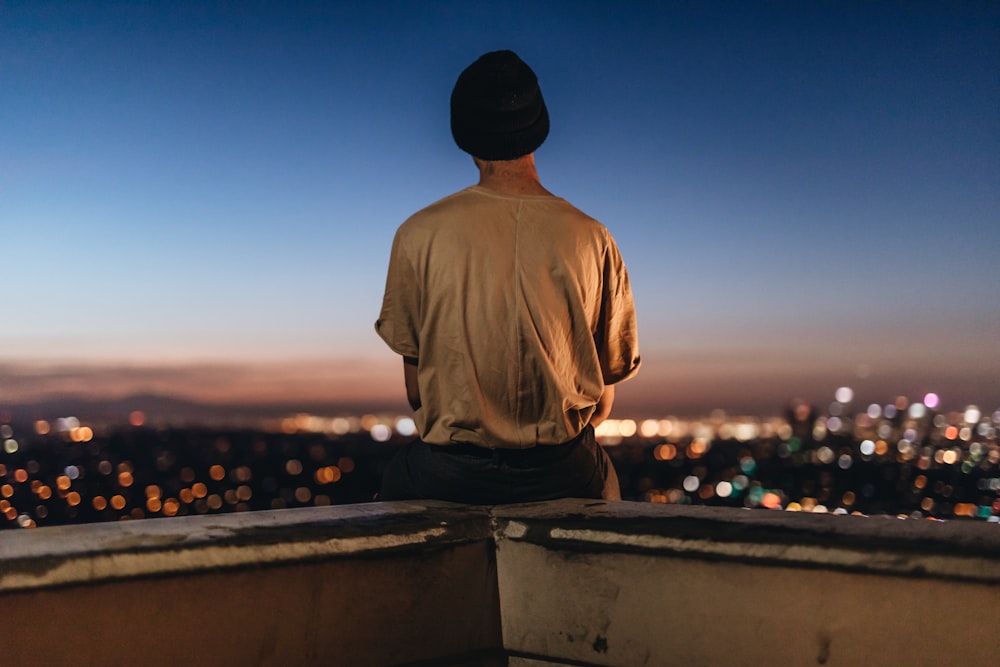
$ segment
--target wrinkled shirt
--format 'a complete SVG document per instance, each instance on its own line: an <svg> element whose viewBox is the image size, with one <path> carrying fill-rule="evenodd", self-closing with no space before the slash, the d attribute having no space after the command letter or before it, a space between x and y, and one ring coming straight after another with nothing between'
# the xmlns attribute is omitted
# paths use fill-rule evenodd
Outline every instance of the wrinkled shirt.
<svg viewBox="0 0 1000 667"><path fill-rule="evenodd" d="M414 414L421 440L433 444L467 443L490 448L522 448L566 442L579 434L589 421L606 386L630 378L639 368L635 310L627 272L616 244L606 228L559 197L505 195L475 185L443 199L411 216L395 233L381 312L375 326L378 334L398 354L418 360L418 383L421 406Z"/></svg>

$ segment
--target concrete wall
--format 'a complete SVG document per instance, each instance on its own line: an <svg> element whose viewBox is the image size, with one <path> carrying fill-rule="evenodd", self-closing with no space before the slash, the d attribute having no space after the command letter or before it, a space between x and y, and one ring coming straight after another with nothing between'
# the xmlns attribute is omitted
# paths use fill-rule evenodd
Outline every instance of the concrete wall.
<svg viewBox="0 0 1000 667"><path fill-rule="evenodd" d="M496 508L499 581L504 642L512 667L541 667L545 665L612 665L616 666L705 665L1000 665L1000 639L995 620L1000 598L1000 526L977 523L950 523L774 512L562 501L545 505Z"/></svg>
<svg viewBox="0 0 1000 667"><path fill-rule="evenodd" d="M486 510L410 503L402 506L390 503L366 505L40 529L2 534L0 544L0 665L171 665L502 665L494 551Z"/></svg>
<svg viewBox="0 0 1000 667"><path fill-rule="evenodd" d="M533 667L560 665L1000 665L1000 638L994 619L1000 596L1000 526L969 522L936 522L569 500L489 509L434 503L391 503L38 529L0 534L0 665L449 665Z"/></svg>

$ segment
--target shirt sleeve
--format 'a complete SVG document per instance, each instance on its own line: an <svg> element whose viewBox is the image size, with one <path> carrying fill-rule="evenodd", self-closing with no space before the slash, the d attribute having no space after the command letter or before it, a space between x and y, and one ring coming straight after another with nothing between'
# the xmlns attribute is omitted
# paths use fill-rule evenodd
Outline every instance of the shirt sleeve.
<svg viewBox="0 0 1000 667"><path fill-rule="evenodd" d="M601 310L597 329L594 336L605 385L618 383L635 375L641 363L638 350L636 313L628 275L623 259L614 241L610 240L604 260Z"/></svg>
<svg viewBox="0 0 1000 667"><path fill-rule="evenodd" d="M376 332L392 350L405 357L418 358L421 302L420 283L412 262L406 255L400 231L398 229L393 242L381 311L375 326Z"/></svg>

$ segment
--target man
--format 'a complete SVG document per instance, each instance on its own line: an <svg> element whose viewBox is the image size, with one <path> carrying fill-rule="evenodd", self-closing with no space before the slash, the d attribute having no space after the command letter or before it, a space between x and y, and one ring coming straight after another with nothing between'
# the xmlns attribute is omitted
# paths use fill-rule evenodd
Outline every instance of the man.
<svg viewBox="0 0 1000 667"><path fill-rule="evenodd" d="M406 392L421 439L403 447L387 465L379 500L427 498L482 504L521 502L566 497L620 498L617 476L606 453L596 443L593 428L609 415L614 399L614 385L636 374L639 364L634 306L625 266L612 237L602 225L541 187L533 155L548 135L549 117L533 70L510 50L487 53L462 72L451 95L451 131L458 146L471 155L480 175L480 182L419 211L400 226L393 242L383 304L375 329L391 349L403 356Z"/></svg>

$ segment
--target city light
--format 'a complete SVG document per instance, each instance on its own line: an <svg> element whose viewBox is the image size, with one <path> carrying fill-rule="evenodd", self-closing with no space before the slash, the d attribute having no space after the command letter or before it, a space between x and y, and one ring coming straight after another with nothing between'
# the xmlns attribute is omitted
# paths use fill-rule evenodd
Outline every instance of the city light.
<svg viewBox="0 0 1000 667"><path fill-rule="evenodd" d="M595 431L618 470L624 498L663 504L692 504L833 514L882 514L912 518L1000 521L1000 410L986 412L971 404L960 410L942 410L939 396L927 392L917 401L900 395L885 403L864 402L855 414L850 405L857 395L841 386L825 411L800 401L789 406L787 419L730 416L718 410L705 419L615 417L607 420ZM76 416L0 424L0 526L12 528L328 505L373 500L383 468L398 445L417 436L413 417L379 414L327 416L299 413L242 430L152 427L148 415L130 412L118 423L96 424Z"/></svg>

